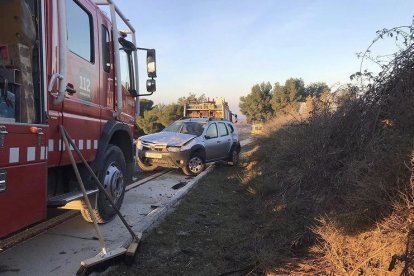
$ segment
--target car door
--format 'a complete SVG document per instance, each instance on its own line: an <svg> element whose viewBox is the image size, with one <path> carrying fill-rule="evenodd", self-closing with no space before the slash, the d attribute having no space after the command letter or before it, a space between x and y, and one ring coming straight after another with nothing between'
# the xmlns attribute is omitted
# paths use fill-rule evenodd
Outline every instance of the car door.
<svg viewBox="0 0 414 276"><path fill-rule="evenodd" d="M220 141L217 127L216 123L211 123L208 127L205 134L205 143L206 157L206 161L214 160L219 158L220 154Z"/></svg>
<svg viewBox="0 0 414 276"><path fill-rule="evenodd" d="M230 150L232 145L232 139L230 134L224 122L219 122L218 125L219 139L218 146L219 144L218 149L219 153L218 158L223 159L227 158L229 155Z"/></svg>
<svg viewBox="0 0 414 276"><path fill-rule="evenodd" d="M237 143L239 140L238 134L236 130L232 124L231 123L227 123L227 127L230 133L231 138L232 140L232 144L235 143Z"/></svg>

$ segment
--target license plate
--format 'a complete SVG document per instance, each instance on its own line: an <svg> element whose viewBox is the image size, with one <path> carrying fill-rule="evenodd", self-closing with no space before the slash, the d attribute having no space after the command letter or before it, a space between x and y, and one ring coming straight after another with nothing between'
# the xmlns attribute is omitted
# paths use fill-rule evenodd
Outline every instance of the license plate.
<svg viewBox="0 0 414 276"><path fill-rule="evenodd" d="M162 154L158 153L147 152L146 154L145 152L145 157L150 158L155 158L159 159L162 158Z"/></svg>

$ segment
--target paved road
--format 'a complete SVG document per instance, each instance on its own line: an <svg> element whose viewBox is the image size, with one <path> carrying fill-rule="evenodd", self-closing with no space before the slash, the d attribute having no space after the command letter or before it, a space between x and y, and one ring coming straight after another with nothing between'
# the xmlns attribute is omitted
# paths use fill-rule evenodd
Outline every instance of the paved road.
<svg viewBox="0 0 414 276"><path fill-rule="evenodd" d="M59 225L40 235L16 246L0 254L0 274L9 275L74 275L79 267L80 261L95 256L99 251L99 244L92 224L86 223L79 215ZM176 203L206 172L195 178L187 177L177 170L172 170L140 186L142 180L128 186L121 212L136 232L143 232L148 229ZM102 225L101 229L105 239L107 249L112 250L122 245L130 236L118 217L109 223Z"/></svg>
<svg viewBox="0 0 414 276"><path fill-rule="evenodd" d="M78 215L61 224L0 254L0 275L74 275L78 269L81 261L95 256L99 251L99 244L92 224L87 223ZM209 167L206 171L194 178L185 176L181 170L164 171L153 174L144 179L140 179L133 184L127 187L127 191L121 211L136 233L150 230L154 224L170 212L180 199L205 175L213 168ZM100 227L104 236L108 250L112 250L122 246L130 236L118 217L112 221ZM252 142L248 139L241 142L242 146Z"/></svg>

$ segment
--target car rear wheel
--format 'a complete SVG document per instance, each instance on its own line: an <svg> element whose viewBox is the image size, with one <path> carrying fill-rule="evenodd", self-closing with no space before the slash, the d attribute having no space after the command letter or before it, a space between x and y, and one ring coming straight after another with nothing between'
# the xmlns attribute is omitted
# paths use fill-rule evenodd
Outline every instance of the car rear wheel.
<svg viewBox="0 0 414 276"><path fill-rule="evenodd" d="M149 164L144 163L138 156L137 159L137 163L139 168L143 171L153 171L157 169L158 167L157 165Z"/></svg>
<svg viewBox="0 0 414 276"><path fill-rule="evenodd" d="M239 161L240 155L240 151L235 148L231 151L230 162L232 166L236 166L238 165L240 160Z"/></svg>
<svg viewBox="0 0 414 276"><path fill-rule="evenodd" d="M204 171L205 167L206 167L205 162L201 155L197 153L193 155L192 156L189 160L187 166L186 166L182 168L183 172L187 175L197 175Z"/></svg>

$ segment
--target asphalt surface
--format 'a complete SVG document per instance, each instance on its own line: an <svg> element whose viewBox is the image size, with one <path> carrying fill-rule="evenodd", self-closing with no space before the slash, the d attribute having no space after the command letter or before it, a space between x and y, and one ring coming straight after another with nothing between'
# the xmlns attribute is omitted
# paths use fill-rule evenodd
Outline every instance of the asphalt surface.
<svg viewBox="0 0 414 276"><path fill-rule="evenodd" d="M74 275L78 269L82 260L93 257L100 251L99 244L92 224L85 222L79 214L57 226L48 230L37 236L13 247L0 254L0 275ZM154 223L167 213L171 206L181 198L198 180L202 175L195 178L185 176L181 171L174 170L166 172L160 172L158 177L147 182L140 180L128 186L121 211L127 221L137 233L149 230ZM119 218L115 218L113 221L101 226L107 249L111 251L121 246L131 237Z"/></svg>
<svg viewBox="0 0 414 276"><path fill-rule="evenodd" d="M92 224L85 222L80 215L76 215L40 234L5 251L0 253L0 275L74 275L78 269L81 261L95 256L100 251L98 239ZM185 194L205 175L213 168L209 167L206 171L194 178L186 176L179 170L161 170L150 173L139 173L134 183L128 186L121 211L127 221L136 233L149 231L158 222L167 215ZM131 237L118 217L112 221L100 227L104 237L107 250L111 251L123 245ZM242 146L251 142L250 138L241 142Z"/></svg>

